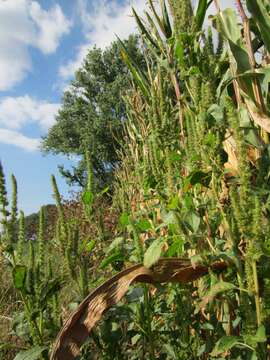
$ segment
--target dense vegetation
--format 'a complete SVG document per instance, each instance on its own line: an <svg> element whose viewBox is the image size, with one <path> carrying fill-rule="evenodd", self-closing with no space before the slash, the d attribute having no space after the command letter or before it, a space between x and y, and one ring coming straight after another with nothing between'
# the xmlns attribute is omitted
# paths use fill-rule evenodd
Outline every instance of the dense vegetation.
<svg viewBox="0 0 270 360"><path fill-rule="evenodd" d="M212 16L207 29L206 11L212 1L199 0L193 10L190 0L160 0L160 7L149 0L149 9L143 20L132 10L141 34L144 63L132 55L126 43L118 41L118 49L132 77L124 97L125 117L117 151L118 166L114 172L113 190L101 189L95 174L95 157L82 142L86 179L80 199L70 204L63 203L54 176L52 180L58 215L55 228L45 240L46 225L43 207L40 211L37 240L26 238L24 215L20 212L17 226L17 180L12 176L13 194L9 205L2 167L0 171L1 253L0 333L6 336L0 346L0 353L6 360L17 354L15 359L48 359L51 353L54 359L150 359L268 359L270 342L270 163L269 139L270 127L270 6L268 0L237 0L235 9L229 8L222 11L215 0L216 15ZM94 292L88 307L77 306L92 290L121 270L138 263L145 265L136 267L142 282L151 281L151 285L131 285L125 297L119 295L133 280L127 277L131 270L125 271ZM109 307L101 320L93 329L88 321L99 320L98 306ZM66 325L54 346L56 336L73 310L76 314ZM74 355L63 356L69 345ZM92 329L85 342L85 329ZM81 350L74 345L83 344Z"/></svg>
<svg viewBox="0 0 270 360"><path fill-rule="evenodd" d="M101 186L111 183L113 169L118 163L117 150L119 146L117 139L121 138L123 131L122 125L126 118L125 104L122 96L128 89L131 78L128 69L121 56L118 42L116 40L110 47L104 50L95 47L89 51L81 67L75 74L75 78L64 93L61 107L56 117L56 122L49 130L42 143L43 152L49 153L80 157L80 162L70 170L60 167L60 171L69 183L83 186L85 182L85 162L82 156L86 148L91 152L93 160L94 174ZM136 36L130 36L125 45L134 60L143 68L145 64Z"/></svg>

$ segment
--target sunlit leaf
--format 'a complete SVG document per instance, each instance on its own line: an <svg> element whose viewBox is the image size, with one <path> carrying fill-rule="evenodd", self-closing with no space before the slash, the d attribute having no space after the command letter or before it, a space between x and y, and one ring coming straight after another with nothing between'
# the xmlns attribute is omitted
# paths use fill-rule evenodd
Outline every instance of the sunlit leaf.
<svg viewBox="0 0 270 360"><path fill-rule="evenodd" d="M160 238L153 241L153 242L146 251L144 255L144 267L145 265L148 269L149 268L158 261L161 256L165 240L162 238Z"/></svg>
<svg viewBox="0 0 270 360"><path fill-rule="evenodd" d="M88 191L83 192L82 196L82 200L85 205L92 205L94 200L94 194L90 191L86 190Z"/></svg>
<svg viewBox="0 0 270 360"><path fill-rule="evenodd" d="M21 291L25 290L25 284L27 272L27 268L25 266L21 265L16 265L13 269L12 273L13 277L13 282L14 286L17 290L21 290Z"/></svg>

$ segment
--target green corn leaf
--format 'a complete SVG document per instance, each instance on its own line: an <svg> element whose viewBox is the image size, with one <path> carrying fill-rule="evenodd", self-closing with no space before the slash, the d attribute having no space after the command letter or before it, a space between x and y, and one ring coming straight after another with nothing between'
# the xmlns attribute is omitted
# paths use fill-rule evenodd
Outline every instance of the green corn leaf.
<svg viewBox="0 0 270 360"><path fill-rule="evenodd" d="M241 30L236 13L233 9L229 8L222 11L218 16L220 25L220 31L227 41L232 54L236 62L236 70L237 76L251 70L248 54L242 39ZM252 79L248 77L237 79L243 91L249 95L255 101L254 94L252 84ZM215 27L215 20L214 25Z"/></svg>
<svg viewBox="0 0 270 360"><path fill-rule="evenodd" d="M20 351L16 356L14 359L15 360L38 360L44 351L47 350L47 347L43 346L44 347L38 346L36 346L26 351Z"/></svg>
<svg viewBox="0 0 270 360"><path fill-rule="evenodd" d="M200 0L198 5L195 17L195 20L197 31L200 31L202 27L203 23L205 19L207 9L213 1L214 0L212 0L208 2L208 0Z"/></svg>
<svg viewBox="0 0 270 360"><path fill-rule="evenodd" d="M172 35L172 30L171 26L168 12L165 0L161 0L161 6L163 21L164 27L166 38L170 38Z"/></svg>
<svg viewBox="0 0 270 360"><path fill-rule="evenodd" d="M247 7L258 27L261 33L261 36L263 40L264 44L268 51L269 53L270 51L270 16L262 0L246 0Z"/></svg>
<svg viewBox="0 0 270 360"><path fill-rule="evenodd" d="M135 18L137 24L143 36L144 34L146 37L150 42L153 46L157 48L158 47L152 37L149 33L136 12L134 8L132 8L132 11Z"/></svg>
<svg viewBox="0 0 270 360"><path fill-rule="evenodd" d="M218 15L221 25L220 30L222 34L228 41L230 48L237 63L238 75L246 71L250 70L249 58L243 42L241 31L236 13L233 9L226 9Z"/></svg>
<svg viewBox="0 0 270 360"><path fill-rule="evenodd" d="M161 19L158 15L156 11L154 4L153 6L153 1L151 0L149 0L149 4L155 19L156 19L157 22L160 28L160 29L165 36L166 36L166 31L163 23Z"/></svg>
<svg viewBox="0 0 270 360"><path fill-rule="evenodd" d="M157 262L161 256L162 252L162 249L165 241L164 238L160 238L153 241L153 242L146 251L144 255L144 266L148 268L149 268Z"/></svg>
<svg viewBox="0 0 270 360"><path fill-rule="evenodd" d="M128 54L126 50L122 47L120 51L121 51L121 55L124 61L128 67L130 71L133 76L134 80L137 84L141 90L146 99L148 99L150 96L147 82L140 71L136 65L134 66L131 59Z"/></svg>
<svg viewBox="0 0 270 360"><path fill-rule="evenodd" d="M145 12L146 17L148 22L151 27L151 31L152 31L156 38L156 42L158 46L158 50L161 50L159 51L164 52L164 42L159 33L155 23L152 17L151 16L148 12ZM156 53L157 58L159 55L159 53ZM151 48L148 49L151 50Z"/></svg>

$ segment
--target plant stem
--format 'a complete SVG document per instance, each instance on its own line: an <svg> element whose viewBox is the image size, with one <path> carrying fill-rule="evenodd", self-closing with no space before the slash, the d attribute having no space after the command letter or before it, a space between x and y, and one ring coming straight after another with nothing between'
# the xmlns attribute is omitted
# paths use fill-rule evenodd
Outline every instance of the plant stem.
<svg viewBox="0 0 270 360"><path fill-rule="evenodd" d="M255 291L254 292L255 301L256 309L257 323L259 327L261 324L261 309L259 293L259 288L257 272L257 268L256 261L252 261L252 267L254 282Z"/></svg>

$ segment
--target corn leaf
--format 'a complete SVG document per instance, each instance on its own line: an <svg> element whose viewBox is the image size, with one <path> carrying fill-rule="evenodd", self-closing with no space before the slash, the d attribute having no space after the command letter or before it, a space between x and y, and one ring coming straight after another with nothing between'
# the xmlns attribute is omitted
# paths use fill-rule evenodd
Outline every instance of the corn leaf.
<svg viewBox="0 0 270 360"><path fill-rule="evenodd" d="M198 5L195 17L195 20L197 31L201 30L203 23L205 19L207 8L209 7L212 2L212 0L208 2L207 0L200 0Z"/></svg>
<svg viewBox="0 0 270 360"><path fill-rule="evenodd" d="M143 74L138 67L132 60L128 53L126 48L123 42L118 38L120 46L121 55L124 61L132 74L135 81L141 90L146 99L148 99L150 95L149 93L147 81L146 77Z"/></svg>
<svg viewBox="0 0 270 360"><path fill-rule="evenodd" d="M261 36L263 40L264 44L268 51L269 53L270 51L270 16L264 4L261 0L246 0L247 7L250 12L252 15L261 33Z"/></svg>
<svg viewBox="0 0 270 360"><path fill-rule="evenodd" d="M105 311L120 301L127 292L131 284L135 282L152 283L161 283L174 282L187 283L195 280L208 273L208 267L201 265L192 268L190 260L178 258L165 258L160 260L150 269L140 264L133 266L120 272L91 292L66 322L59 334L53 347L50 360L73 360L80 355L80 347L89 336L90 333ZM223 262L215 262L210 267L213 271L218 270L226 269L227 265Z"/></svg>
<svg viewBox="0 0 270 360"><path fill-rule="evenodd" d="M161 18L159 17L157 13L154 5L153 4L152 0L149 0L149 4L153 14L160 28L160 29L165 36L166 36L166 31L163 23Z"/></svg>
<svg viewBox="0 0 270 360"><path fill-rule="evenodd" d="M165 0L161 0L161 6L163 21L164 27L166 38L170 38L172 35L172 30L171 26L168 12Z"/></svg>
<svg viewBox="0 0 270 360"><path fill-rule="evenodd" d="M220 31L227 41L232 54L236 62L236 71L237 75L245 73L251 69L247 52L242 38L240 26L239 27L237 16L235 11L229 8L221 12L218 16L221 25L220 27ZM252 84L252 79L247 77L239 79L238 80L241 88L255 101L254 94Z"/></svg>
<svg viewBox="0 0 270 360"><path fill-rule="evenodd" d="M132 8L132 11L138 26L143 36L144 34L147 39L148 39L153 46L157 48L157 46L155 42L150 34L142 22L140 18L136 12L134 8Z"/></svg>

